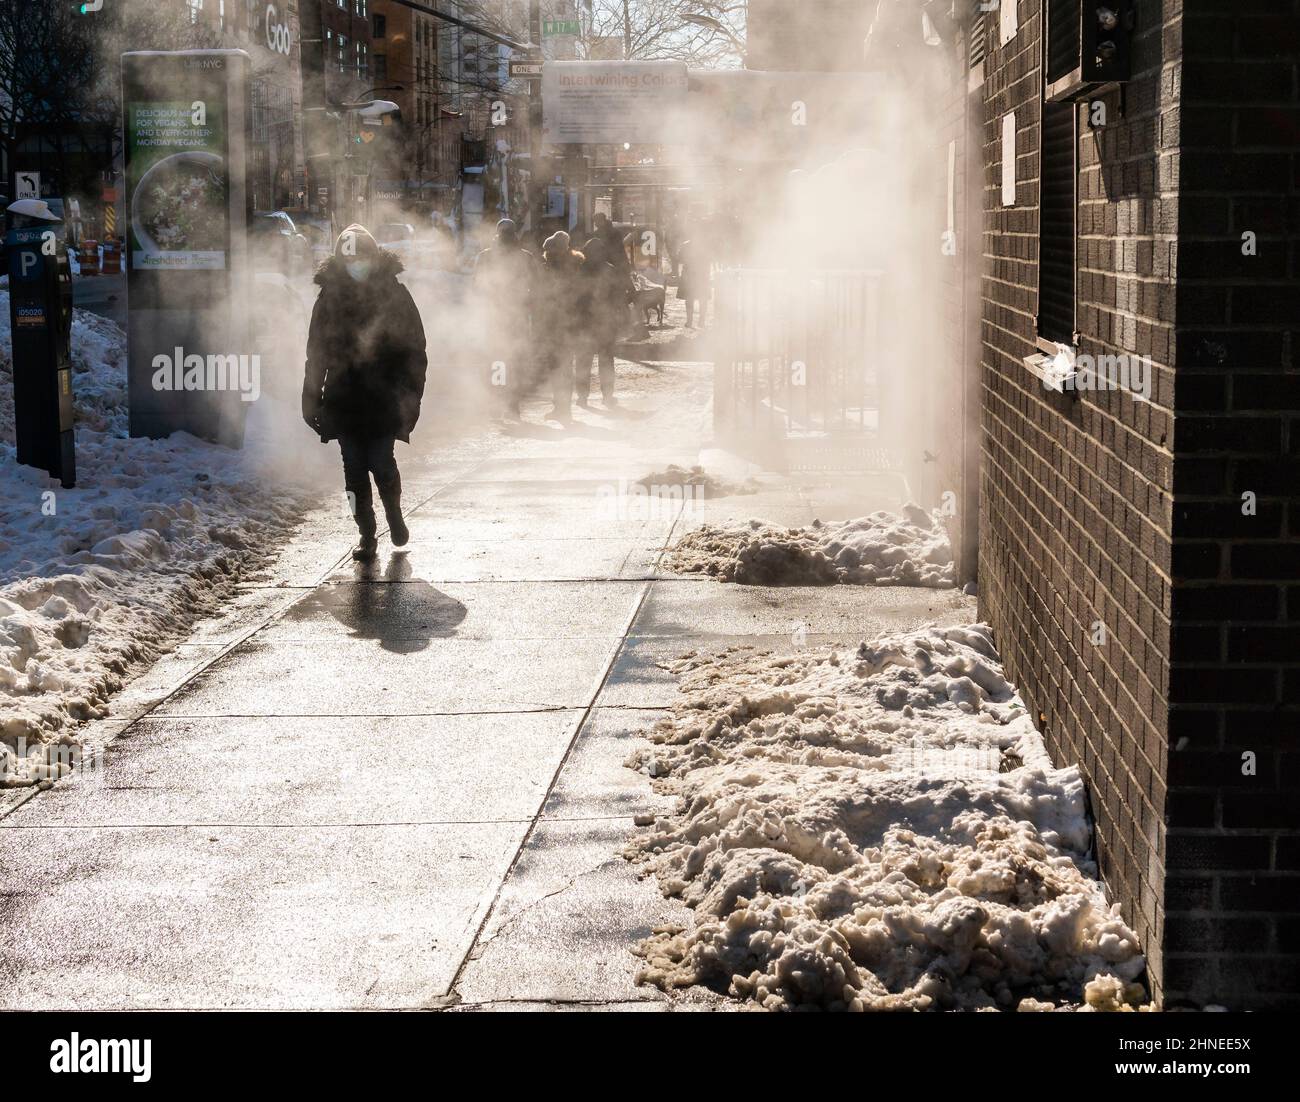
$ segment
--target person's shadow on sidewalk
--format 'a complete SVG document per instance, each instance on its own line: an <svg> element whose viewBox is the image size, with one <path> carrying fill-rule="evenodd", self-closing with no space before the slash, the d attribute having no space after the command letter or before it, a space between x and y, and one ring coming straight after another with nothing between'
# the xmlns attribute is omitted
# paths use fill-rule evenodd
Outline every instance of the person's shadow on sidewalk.
<svg viewBox="0 0 1300 1102"><path fill-rule="evenodd" d="M395 552L381 574L374 564L357 567L354 581L316 590L291 610L293 619L307 619L324 610L349 629L351 638L376 640L385 651L400 654L417 653L427 648L433 638L452 638L467 615L466 606L421 579L411 580L412 570L406 552Z"/></svg>

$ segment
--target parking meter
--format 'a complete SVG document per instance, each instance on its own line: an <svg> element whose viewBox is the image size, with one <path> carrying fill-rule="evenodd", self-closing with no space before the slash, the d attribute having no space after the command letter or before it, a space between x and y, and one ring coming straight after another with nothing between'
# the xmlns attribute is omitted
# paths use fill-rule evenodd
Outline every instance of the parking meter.
<svg viewBox="0 0 1300 1102"><path fill-rule="evenodd" d="M8 256L16 449L18 462L45 470L70 489L75 483L71 348L72 286L70 267L63 244L62 221L40 200L22 200L9 206L9 228L6 238Z"/></svg>

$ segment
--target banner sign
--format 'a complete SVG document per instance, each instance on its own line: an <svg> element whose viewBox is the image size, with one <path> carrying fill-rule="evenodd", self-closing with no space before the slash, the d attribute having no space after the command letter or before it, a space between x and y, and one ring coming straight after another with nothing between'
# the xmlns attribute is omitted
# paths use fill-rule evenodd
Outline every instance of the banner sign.
<svg viewBox="0 0 1300 1102"><path fill-rule="evenodd" d="M542 83L543 107L543 142L555 144L667 144L681 139L680 115L686 101L689 77L685 63L672 61L654 62L547 62L543 68Z"/></svg>

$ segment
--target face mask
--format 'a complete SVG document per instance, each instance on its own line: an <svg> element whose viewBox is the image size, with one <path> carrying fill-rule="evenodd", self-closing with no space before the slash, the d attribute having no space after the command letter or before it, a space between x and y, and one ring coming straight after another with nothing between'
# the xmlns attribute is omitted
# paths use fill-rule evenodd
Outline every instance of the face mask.
<svg viewBox="0 0 1300 1102"><path fill-rule="evenodd" d="M362 260L348 262L346 266L348 273L352 279L359 282L365 280L371 272L372 264L370 261Z"/></svg>

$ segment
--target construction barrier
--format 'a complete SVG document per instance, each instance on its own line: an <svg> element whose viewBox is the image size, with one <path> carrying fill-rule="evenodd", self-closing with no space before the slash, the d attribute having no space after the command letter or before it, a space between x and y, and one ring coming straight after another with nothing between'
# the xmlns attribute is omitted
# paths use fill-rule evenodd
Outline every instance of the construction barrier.
<svg viewBox="0 0 1300 1102"><path fill-rule="evenodd" d="M103 246L102 275L119 275L122 270L121 265L122 249L120 241L105 241Z"/></svg>
<svg viewBox="0 0 1300 1102"><path fill-rule="evenodd" d="M96 275L100 274L99 245L97 241L87 239L82 242L79 255L80 272L83 277Z"/></svg>

